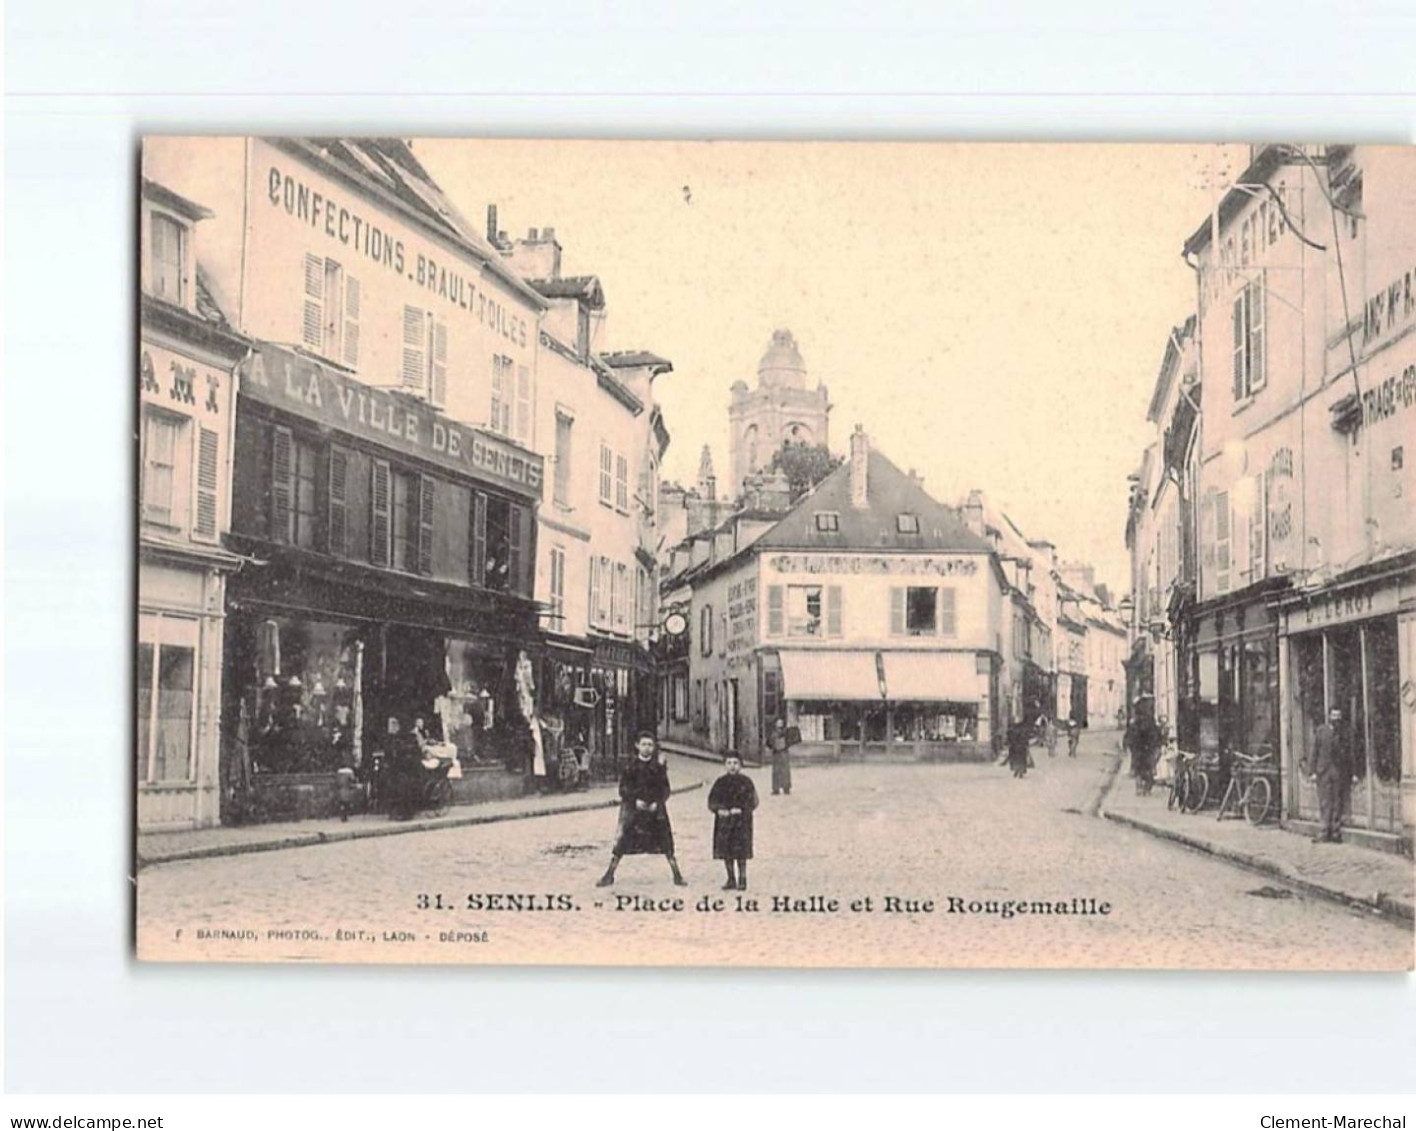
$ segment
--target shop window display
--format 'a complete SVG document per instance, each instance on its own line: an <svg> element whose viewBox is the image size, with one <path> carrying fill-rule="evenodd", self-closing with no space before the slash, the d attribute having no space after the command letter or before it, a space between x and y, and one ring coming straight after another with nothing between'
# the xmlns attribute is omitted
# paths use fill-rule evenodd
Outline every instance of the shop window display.
<svg viewBox="0 0 1416 1131"><path fill-rule="evenodd" d="M254 692L256 724L250 742L252 769L257 773L293 773L332 772L356 761L356 694L361 678L361 657L355 632L345 625L273 617L257 625L256 684Z"/></svg>
<svg viewBox="0 0 1416 1131"><path fill-rule="evenodd" d="M191 781L192 768L195 655L193 648L164 644L141 643L138 648L136 680L138 693L137 774L139 783L169 783Z"/></svg>

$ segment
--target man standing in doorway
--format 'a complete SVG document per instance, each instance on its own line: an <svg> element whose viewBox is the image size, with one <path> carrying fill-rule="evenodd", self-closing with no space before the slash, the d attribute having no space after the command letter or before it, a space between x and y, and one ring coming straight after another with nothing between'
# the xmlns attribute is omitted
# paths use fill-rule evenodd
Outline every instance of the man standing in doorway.
<svg viewBox="0 0 1416 1131"><path fill-rule="evenodd" d="M1318 727L1315 733L1311 760L1302 767L1317 787L1321 824L1321 834L1313 839L1314 843L1341 843L1341 822L1346 803L1347 786L1351 776L1351 762L1346 740L1341 728L1342 713L1339 707L1331 707L1328 720Z"/></svg>
<svg viewBox="0 0 1416 1131"><path fill-rule="evenodd" d="M785 721L779 717L775 722L769 742L772 754L772 792L774 796L780 793L790 796L792 783L790 755L790 743Z"/></svg>

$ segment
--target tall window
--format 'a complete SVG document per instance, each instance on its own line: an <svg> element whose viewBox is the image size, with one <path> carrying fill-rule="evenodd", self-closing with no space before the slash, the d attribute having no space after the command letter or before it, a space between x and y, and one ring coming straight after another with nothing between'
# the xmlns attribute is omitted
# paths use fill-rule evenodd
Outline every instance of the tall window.
<svg viewBox="0 0 1416 1131"><path fill-rule="evenodd" d="M1244 286L1235 298L1232 313L1233 343L1233 395L1236 402L1251 396L1263 387L1266 379L1264 287L1262 278Z"/></svg>
<svg viewBox="0 0 1416 1131"><path fill-rule="evenodd" d="M136 680L137 700L137 778L140 784L190 781L193 775L195 660L195 623L165 617L160 623L164 634L177 637L179 642L143 642L138 645Z"/></svg>
<svg viewBox="0 0 1416 1131"><path fill-rule="evenodd" d="M308 549L316 548L317 474L319 451L314 444L283 427L276 427L271 431L272 453L271 470L270 537L275 541Z"/></svg>
<svg viewBox="0 0 1416 1131"><path fill-rule="evenodd" d="M823 588L819 586L789 586L787 590L787 636L823 636Z"/></svg>
<svg viewBox="0 0 1416 1131"><path fill-rule="evenodd" d="M415 572L417 561L419 494L419 476L395 470L392 475L392 565L394 569L409 572Z"/></svg>
<svg viewBox="0 0 1416 1131"><path fill-rule="evenodd" d="M314 445L297 439L294 444L294 487L288 540L290 544L309 549L315 548L316 508L316 489L318 452Z"/></svg>
<svg viewBox="0 0 1416 1131"><path fill-rule="evenodd" d="M145 419L143 454L142 513L144 520L169 526L178 526L177 458L184 422L177 418L150 412Z"/></svg>
<svg viewBox="0 0 1416 1131"><path fill-rule="evenodd" d="M489 426L492 431L508 436L513 435L513 423L514 399L516 395L514 365L512 358L497 355L492 357L491 396Z"/></svg>
<svg viewBox="0 0 1416 1131"><path fill-rule="evenodd" d="M153 295L176 305L187 305L186 281L184 271L186 228L171 217L152 211L150 227L150 284Z"/></svg>
<svg viewBox="0 0 1416 1131"><path fill-rule="evenodd" d="M617 455L615 459L615 507L624 513L629 511L628 462L625 456Z"/></svg>
<svg viewBox="0 0 1416 1131"><path fill-rule="evenodd" d="M608 506L613 506L613 464L614 456L608 445L601 443L600 447L599 470L599 485L598 496L601 503Z"/></svg>
<svg viewBox="0 0 1416 1131"><path fill-rule="evenodd" d="M956 616L955 589L947 587L893 587L891 591L891 634L912 636L931 635L953 636L956 632Z"/></svg>
<svg viewBox="0 0 1416 1131"><path fill-rule="evenodd" d="M564 547L555 546L550 550L549 609L552 630L559 631L564 628L565 614L565 569L566 559Z"/></svg>
<svg viewBox="0 0 1416 1131"><path fill-rule="evenodd" d="M573 418L558 412L556 420L556 438L554 492L554 501L563 506L570 506L570 488L572 469Z"/></svg>
<svg viewBox="0 0 1416 1131"><path fill-rule="evenodd" d="M338 261L308 254L304 258L303 292L302 344L312 351L353 368L357 367L359 352L360 291L358 280L348 274Z"/></svg>
<svg viewBox="0 0 1416 1131"><path fill-rule="evenodd" d="M400 385L405 390L426 398L433 405L441 407L447 403L448 333L445 321L432 312L406 304L403 311L402 354Z"/></svg>

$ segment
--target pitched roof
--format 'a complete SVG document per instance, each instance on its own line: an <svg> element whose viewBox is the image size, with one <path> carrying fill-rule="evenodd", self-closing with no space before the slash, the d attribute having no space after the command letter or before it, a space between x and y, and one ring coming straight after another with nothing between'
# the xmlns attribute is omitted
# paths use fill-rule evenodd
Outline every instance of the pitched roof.
<svg viewBox="0 0 1416 1131"><path fill-rule="evenodd" d="M572 298L583 301L591 309L602 309L605 305L605 299L602 287L598 277L592 275L555 278L530 278L526 282L545 298Z"/></svg>
<svg viewBox="0 0 1416 1131"><path fill-rule="evenodd" d="M602 354L601 358L606 364L616 368L627 368L648 367L654 370L654 376L674 371L671 361L650 351L638 350L636 351L618 351Z"/></svg>
<svg viewBox="0 0 1416 1131"><path fill-rule="evenodd" d="M935 500L915 481L874 448L868 452L868 509L852 507L849 459L804 497L780 522L753 544L754 548L833 549L865 550L874 549L923 550L980 553L991 552L988 543L970 531L957 511ZM829 533L816 530L815 514L824 511L839 514L838 531ZM900 533L896 517L901 514L918 515L919 534Z"/></svg>

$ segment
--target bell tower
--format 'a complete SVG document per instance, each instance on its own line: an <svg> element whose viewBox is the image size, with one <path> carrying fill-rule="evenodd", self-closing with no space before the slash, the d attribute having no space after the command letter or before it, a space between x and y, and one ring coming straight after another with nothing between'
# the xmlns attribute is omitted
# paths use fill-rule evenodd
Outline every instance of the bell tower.
<svg viewBox="0 0 1416 1131"><path fill-rule="evenodd" d="M829 393L824 383L811 388L805 364L790 329L776 329L757 369L757 387L751 388L741 379L732 386L729 413L729 461L731 472L730 492L735 497L741 494L745 478L769 465L775 452L784 445L829 446Z"/></svg>

